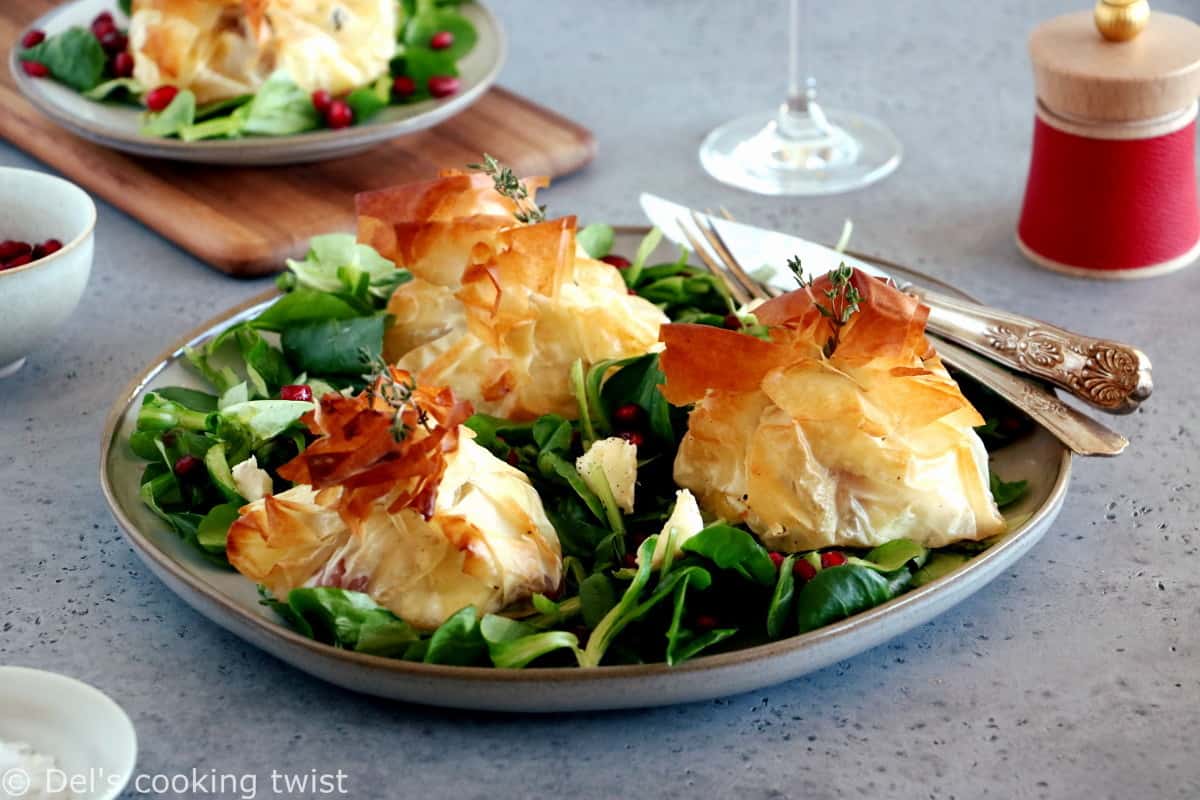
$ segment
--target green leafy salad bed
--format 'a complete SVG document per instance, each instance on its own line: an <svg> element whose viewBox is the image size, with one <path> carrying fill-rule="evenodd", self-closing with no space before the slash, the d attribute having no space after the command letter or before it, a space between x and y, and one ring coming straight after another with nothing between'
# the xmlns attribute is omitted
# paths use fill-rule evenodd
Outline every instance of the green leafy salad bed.
<svg viewBox="0 0 1200 800"><path fill-rule="evenodd" d="M452 96L459 91L459 62L475 47L479 36L474 24L456 8L470 0L397 0L396 51L384 75L337 98L324 91L306 92L281 69L270 75L254 93L198 104L194 92L171 85L143 86L134 76L134 55L129 48L128 30L119 27L112 13L102 12L87 28L76 26L47 37L42 31L27 31L17 57L30 77L51 78L92 100L143 107L140 134L153 137L176 137L185 141L240 138L247 136L285 136L325 128L342 128L367 122L387 107ZM132 0L121 0L118 5L125 17L130 16Z"/></svg>
<svg viewBox="0 0 1200 800"><path fill-rule="evenodd" d="M571 377L580 412L578 421L551 415L523 424L477 414L467 421L478 442L525 473L538 491L562 544L565 577L560 593L480 618L475 607L464 607L433 632L419 631L362 594L337 588L296 588L283 598L262 597L289 626L306 636L351 651L429 663L506 667L625 664L647 662L679 663L700 654L742 648L813 630L882 603L950 572L988 545L972 542L931 551L903 538L868 551L833 550L785 555L769 552L744 528L715 523L667 553L657 568L651 558L676 496L671 466L687 423L687 409L669 406L658 389L664 379L655 354L575 368ZM141 496L145 504L210 561L225 566L225 535L242 504L230 468L252 454L272 478L276 493L290 487L275 471L313 440L299 419L326 391L363 388L382 351L387 298L410 275L348 235L316 237L305 261L293 261L278 283L284 294L255 318L233 326L186 357L212 388L210 392L165 387L146 394L129 446L149 463L141 478ZM611 255L613 230L602 224L580 230L578 240L591 255L619 265L629 288L663 308L672 319L753 328L752 315L737 316L721 285L709 274L688 264L688 252L669 263L649 263L661 235L652 231L630 261ZM632 514L622 513L613 500L592 490L576 470L576 461L590 442L619 433L638 437L637 502ZM989 448L1002 447L1029 425L984 389L964 385L988 423L979 430ZM992 490L1001 507L1017 501L1027 487L992 478Z"/></svg>

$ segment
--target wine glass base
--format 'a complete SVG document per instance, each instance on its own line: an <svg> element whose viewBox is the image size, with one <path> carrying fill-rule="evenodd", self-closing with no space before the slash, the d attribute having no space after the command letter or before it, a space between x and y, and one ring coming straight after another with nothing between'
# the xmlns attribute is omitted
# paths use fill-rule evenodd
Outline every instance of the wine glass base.
<svg viewBox="0 0 1200 800"><path fill-rule="evenodd" d="M736 119L713 130L700 147L700 160L707 172L721 182L759 194L800 196L830 194L862 188L883 178L895 170L901 161L903 147L890 130L873 118L842 110L822 109L831 126L826 133L813 138L782 136L778 128L778 114L774 112L759 113Z"/></svg>

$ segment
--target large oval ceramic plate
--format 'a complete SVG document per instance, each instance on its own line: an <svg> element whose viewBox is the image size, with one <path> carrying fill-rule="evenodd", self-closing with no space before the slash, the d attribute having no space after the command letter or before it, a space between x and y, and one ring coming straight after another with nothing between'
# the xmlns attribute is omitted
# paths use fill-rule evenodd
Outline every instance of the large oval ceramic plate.
<svg viewBox="0 0 1200 800"><path fill-rule="evenodd" d="M187 142L138 134L140 109L93 101L52 80L33 78L25 74L18 61L19 42L14 43L9 57L11 73L18 88L35 107L74 134L101 145L137 155L203 163L247 165L271 165L309 162L350 155L391 139L435 125L466 109L492 85L506 57L506 44L503 31L492 13L478 2L467 2L458 8L476 27L479 37L475 48L459 62L461 89L455 96L441 100L431 100L404 106L389 106L367 123L340 130L319 130L296 135ZM87 27L96 15L105 10L115 13L116 0L77 0L50 11L29 26L53 34L75 25ZM123 28L128 20L118 20Z"/></svg>
<svg viewBox="0 0 1200 800"><path fill-rule="evenodd" d="M1070 471L1070 453L1041 428L992 456L995 467L1008 480L1027 479L1031 492L1006 512L1014 527L1007 537L947 576L868 611L819 630L761 646L697 658L672 668L662 664L605 667L507 670L429 665L357 654L315 642L290 631L259 600L255 585L238 574L220 569L198 555L138 501L138 482L144 465L127 446L144 393L170 384L205 388L183 362L182 347L203 342L228 327L257 314L275 298L270 291L204 325L150 364L118 399L110 415L102 443L101 482L109 505L137 554L164 583L203 615L244 639L307 673L346 688L388 698L469 709L537 712L624 708L696 701L747 691L789 680L867 650L928 621L975 593L1026 553L1050 527L1066 495ZM622 229L614 251L632 254L644 229ZM677 254L665 245L654 257L672 261ZM945 285L919 275L911 276L927 285Z"/></svg>

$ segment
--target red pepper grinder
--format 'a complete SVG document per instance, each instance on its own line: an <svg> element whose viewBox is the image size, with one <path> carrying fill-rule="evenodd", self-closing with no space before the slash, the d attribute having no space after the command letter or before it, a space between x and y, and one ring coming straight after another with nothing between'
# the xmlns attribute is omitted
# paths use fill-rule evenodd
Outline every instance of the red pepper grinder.
<svg viewBox="0 0 1200 800"><path fill-rule="evenodd" d="M1023 253L1038 265L1067 274L1110 279L1145 277L1169 272L1191 264L1200 256L1200 216L1195 159L1197 99L1200 94L1200 26L1182 17L1151 11L1145 0L1101 0L1093 12L1070 13L1040 24L1028 42L1034 68L1037 102L1032 159L1016 240Z"/></svg>

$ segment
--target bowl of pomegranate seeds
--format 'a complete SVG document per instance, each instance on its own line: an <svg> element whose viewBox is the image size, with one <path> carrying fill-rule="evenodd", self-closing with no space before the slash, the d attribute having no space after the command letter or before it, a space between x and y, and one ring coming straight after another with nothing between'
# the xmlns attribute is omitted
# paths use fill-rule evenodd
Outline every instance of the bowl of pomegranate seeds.
<svg viewBox="0 0 1200 800"><path fill-rule="evenodd" d="M11 375L23 365L27 355L41 342L53 336L79 304L91 270L96 209L89 195L70 181L39 171L0 167L0 349L0 377Z"/></svg>

